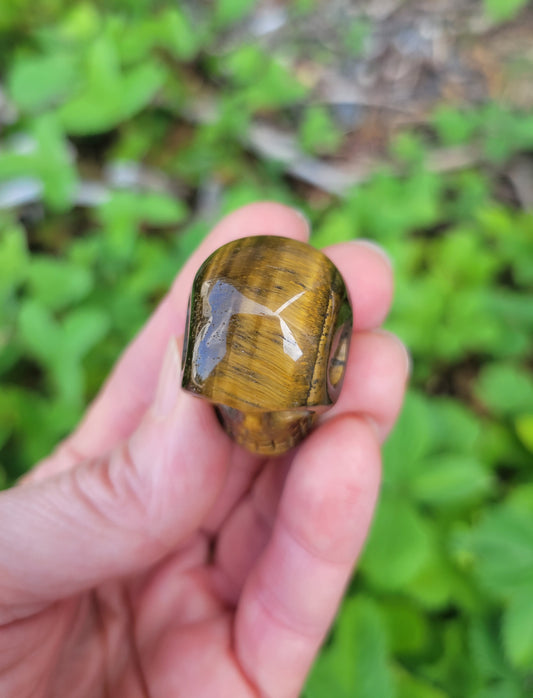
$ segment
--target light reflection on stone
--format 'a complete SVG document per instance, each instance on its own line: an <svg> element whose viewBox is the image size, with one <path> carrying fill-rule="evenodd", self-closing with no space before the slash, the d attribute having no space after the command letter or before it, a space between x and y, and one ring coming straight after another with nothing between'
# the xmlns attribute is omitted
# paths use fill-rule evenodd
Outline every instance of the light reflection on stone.
<svg viewBox="0 0 533 698"><path fill-rule="evenodd" d="M203 315L206 321L204 327L198 332L193 351L193 359L197 374L202 380L206 380L211 373L226 354L227 338L228 329L233 316L239 314L247 314L277 318L280 324L283 348L286 355L296 362L302 355L302 351L289 327L281 315L285 309L300 298L306 291L302 291L274 310L247 297L228 282L217 279L214 283L207 281L203 283L201 290L201 296L203 300Z"/></svg>

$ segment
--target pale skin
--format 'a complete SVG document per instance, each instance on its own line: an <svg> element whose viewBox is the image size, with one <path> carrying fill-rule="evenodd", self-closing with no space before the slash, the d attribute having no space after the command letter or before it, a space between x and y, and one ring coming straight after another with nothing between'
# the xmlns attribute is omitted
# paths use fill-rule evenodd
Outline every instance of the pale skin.
<svg viewBox="0 0 533 698"><path fill-rule="evenodd" d="M118 363L79 427L17 486L0 494L0 694L5 698L147 698L189 697L202 698L296 698L334 617L365 540L379 492L381 445L399 413L408 373L408 355L398 338L379 330L392 299L392 273L385 256L364 242L338 244L325 250L347 280L355 311L354 334L342 396L300 447L277 459L258 458L235 446L221 430L210 405L179 390L181 340L189 289L196 269L211 251L234 238L257 234L279 234L306 241L308 228L300 214L277 203L256 203L225 217L190 259L162 303Z"/></svg>

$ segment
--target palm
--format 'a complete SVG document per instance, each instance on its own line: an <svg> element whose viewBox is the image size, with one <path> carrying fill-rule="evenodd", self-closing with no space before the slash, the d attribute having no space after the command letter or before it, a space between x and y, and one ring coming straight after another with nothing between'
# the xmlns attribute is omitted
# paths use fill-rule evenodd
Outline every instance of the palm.
<svg viewBox="0 0 533 698"><path fill-rule="evenodd" d="M38 685L43 695L62 696L159 696L176 695L249 697L258 694L243 670L234 647L235 616L240 594L247 577L269 536L283 479L289 463L278 460L264 465L236 448L238 463L203 528L195 532L180 548L140 574L119 582L108 583L90 591L43 609L23 622L25 635L48 638L27 666L25 652L3 672L6 687L14 695L35 695L33 687ZM9 646L21 629L16 622L2 635L2 644ZM42 681L52 663L55 670L47 685ZM252 538L255 545L246 547Z"/></svg>
<svg viewBox="0 0 533 698"><path fill-rule="evenodd" d="M366 535L376 500L379 480L379 442L390 429L399 410L407 373L406 351L392 336L375 331L387 312L392 292L390 269L379 253L364 245L339 245L326 250L346 278L355 307L355 329L342 396L320 425L291 455L263 462L232 445L219 426L209 405L179 390L179 358L175 342L170 343L158 382L164 345L184 327L188 291L195 270L211 250L238 235L282 231L301 240L307 235L301 217L277 204L255 204L225 218L190 261L157 311L126 353L80 427L19 486L0 494L0 694L9 698L49 696L136 698L255 696L295 698L331 622Z"/></svg>
<svg viewBox="0 0 533 698"><path fill-rule="evenodd" d="M143 581L153 591L157 589L158 599L151 598L147 591L136 589L136 580L130 583L115 583L61 603L40 613L24 624L24 632L30 636L55 639L44 643L28 665L26 651L9 667L2 667L2 686L8 696L122 696L211 695L205 684L206 677L216 677L228 691L228 696L240 697L255 695L240 668L238 660L231 649L233 621L233 612L227 608L218 595L203 587L209 583L206 566L190 571L175 572L181 562L179 554L147 575ZM3 642L10 644L20 628L14 626L4 631ZM176 599L176 587L187 589L186 609L183 598ZM51 665L55 665L54 675L44 682ZM156 613L151 618L147 613L155 607ZM191 609L196 609L193 621L190 617ZM204 665L208 656L211 666Z"/></svg>

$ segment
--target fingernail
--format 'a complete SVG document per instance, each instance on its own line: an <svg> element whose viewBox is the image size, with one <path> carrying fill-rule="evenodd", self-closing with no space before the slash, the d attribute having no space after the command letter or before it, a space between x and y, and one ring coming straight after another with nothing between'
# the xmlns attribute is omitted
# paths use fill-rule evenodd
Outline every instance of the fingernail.
<svg viewBox="0 0 533 698"><path fill-rule="evenodd" d="M160 374L155 397L152 407L152 411L155 416L159 418L167 416L173 409L177 402L180 393L181 373L180 358L175 337L171 339L166 350Z"/></svg>
<svg viewBox="0 0 533 698"><path fill-rule="evenodd" d="M390 338L401 348L404 358L405 370L405 374L408 379L411 375L412 369L412 360L411 355L408 349L404 343L397 335L390 331L383 328L379 328L375 330L376 333L381 334Z"/></svg>
<svg viewBox="0 0 533 698"><path fill-rule="evenodd" d="M386 251L378 244L371 240L359 238L353 241L369 248L376 252L386 261L390 268L393 268L394 264L393 261Z"/></svg>
<svg viewBox="0 0 533 698"><path fill-rule="evenodd" d="M303 210L296 208L294 208L295 213L302 219L306 227L308 233L312 232L311 231L311 224L309 219L305 212Z"/></svg>
<svg viewBox="0 0 533 698"><path fill-rule="evenodd" d="M361 416L366 422L374 433L378 442L382 443L384 439L383 430L379 426L377 422L370 416L370 415L366 414Z"/></svg>

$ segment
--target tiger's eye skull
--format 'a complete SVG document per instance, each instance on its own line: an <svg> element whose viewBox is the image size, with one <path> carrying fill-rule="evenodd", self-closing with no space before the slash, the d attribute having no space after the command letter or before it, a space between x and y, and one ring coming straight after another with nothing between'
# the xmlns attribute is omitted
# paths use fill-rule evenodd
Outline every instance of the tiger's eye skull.
<svg viewBox="0 0 533 698"><path fill-rule="evenodd" d="M220 247L200 267L193 282L184 347L182 385L184 389L215 404L223 426L234 440L252 452L267 455L281 454L295 445L310 431L318 414L336 401L342 385L352 326L352 312L346 288L339 271L325 255L309 245L287 238L272 236L257 236L237 240Z"/></svg>

